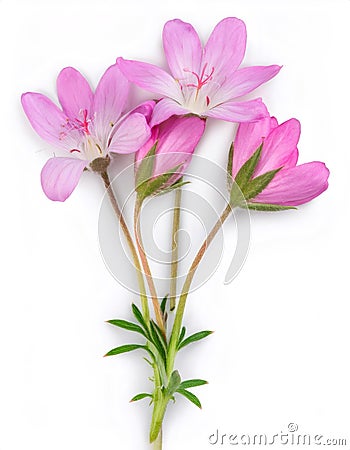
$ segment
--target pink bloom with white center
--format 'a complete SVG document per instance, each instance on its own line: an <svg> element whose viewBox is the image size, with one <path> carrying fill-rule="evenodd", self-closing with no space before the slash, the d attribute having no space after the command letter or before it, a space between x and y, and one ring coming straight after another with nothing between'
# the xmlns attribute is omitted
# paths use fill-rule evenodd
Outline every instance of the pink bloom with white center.
<svg viewBox="0 0 350 450"><path fill-rule="evenodd" d="M151 137L148 141L135 155L135 165L137 170L141 162L156 143L156 148L155 155L149 157L154 158L151 180L166 173L176 169L175 173L171 177L162 188L172 185L182 177L191 160L193 154L205 130L205 120L194 116L181 117L173 116L162 123L152 128L152 133Z"/></svg>
<svg viewBox="0 0 350 450"><path fill-rule="evenodd" d="M275 175L270 183L253 199L249 202L286 206L296 206L308 202L326 190L328 186L329 171L323 162L316 161L298 165L298 151L297 146L300 135L300 122L293 118L279 125L276 119L269 117L255 123L240 124L234 141L233 154L232 176L234 179L240 168L253 154L263 142L260 159L253 174L253 179L267 172L281 168Z"/></svg>
<svg viewBox="0 0 350 450"><path fill-rule="evenodd" d="M246 47L246 28L244 22L236 18L226 18L217 24L210 36L204 48L195 29L189 24L177 19L169 21L165 24L163 32L163 46L170 71L172 75L158 67L150 64L118 58L117 63L126 77L140 87L164 97L155 107L151 125L155 125L174 115L182 115L191 113L204 117L210 117L235 122L249 122L259 120L269 115L261 99L245 101L236 101L236 99L250 92L276 75L281 67L276 65L266 66L255 66L238 69L243 59Z"/></svg>
<svg viewBox="0 0 350 450"><path fill-rule="evenodd" d="M57 80L57 88L58 96L62 109L58 108L51 100L42 94L29 92L22 95L22 104L25 112L32 126L39 136L51 144L64 150L68 156L50 158L41 171L41 182L43 190L49 199L56 201L65 201L76 187L84 169L91 170L90 163L98 158L105 158L110 154L116 153L123 154L136 152L149 138L151 133L146 118L142 113L138 112L122 116L129 92L129 83L115 63L106 70L99 83L94 94L85 78L76 70L70 67L63 69L60 73Z"/></svg>

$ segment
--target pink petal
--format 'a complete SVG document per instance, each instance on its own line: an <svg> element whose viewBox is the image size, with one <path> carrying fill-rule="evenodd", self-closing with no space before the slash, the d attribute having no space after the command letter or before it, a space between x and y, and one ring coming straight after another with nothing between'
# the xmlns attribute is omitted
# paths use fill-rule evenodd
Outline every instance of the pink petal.
<svg viewBox="0 0 350 450"><path fill-rule="evenodd" d="M66 149L70 146L71 140L71 136L64 131L66 131L65 127L67 123L67 117L52 101L42 94L29 92L22 95L21 100L23 108L33 128L42 139L53 145ZM74 148L73 144L70 148Z"/></svg>
<svg viewBox="0 0 350 450"><path fill-rule="evenodd" d="M300 136L300 122L296 119L291 119L273 129L264 141L261 157L255 172L255 177L271 170L277 169L281 167L287 168L295 166L298 158L298 153L297 146Z"/></svg>
<svg viewBox="0 0 350 450"><path fill-rule="evenodd" d="M147 141L150 138L151 132L144 115L137 113L128 116L117 125L109 146L109 152L122 154L133 153L140 149Z"/></svg>
<svg viewBox="0 0 350 450"><path fill-rule="evenodd" d="M237 70L230 76L228 76L218 92L212 100L213 103L216 104L236 98L247 94L277 75L282 66L272 65L270 66L253 66Z"/></svg>
<svg viewBox="0 0 350 450"><path fill-rule="evenodd" d="M202 66L207 65L210 71L213 66L214 70L214 77L223 80L227 75L231 74L238 68L242 61L244 56L246 45L246 28L244 22L236 18L231 18L229 17L218 23L211 34L205 47L202 62Z"/></svg>
<svg viewBox="0 0 350 450"><path fill-rule="evenodd" d="M106 140L111 130L111 128L118 120L125 106L129 91L129 82L121 72L116 63L108 68L102 77L96 89L93 105L94 119L94 129L96 134L101 141L102 142Z"/></svg>
<svg viewBox="0 0 350 450"><path fill-rule="evenodd" d="M268 136L270 132L272 119L269 117L264 118L264 119L254 122L241 123L238 127L234 142L234 150L232 170L232 176L235 177L239 170L243 165L253 154L261 144L264 137Z"/></svg>
<svg viewBox="0 0 350 450"><path fill-rule="evenodd" d="M145 90L159 94L166 97L170 97L176 100L180 101L181 97L181 92L179 84L168 73L156 66L146 63L136 61L126 60L118 57L117 62L121 70L128 80L134 83Z"/></svg>
<svg viewBox="0 0 350 450"><path fill-rule="evenodd" d="M175 101L169 98L164 98L157 103L154 108L152 118L150 123L151 127L157 125L166 120L173 115L183 115L188 114L191 112L185 108L181 106Z"/></svg>
<svg viewBox="0 0 350 450"><path fill-rule="evenodd" d="M268 112L265 105L260 98L256 99L242 102L227 102L217 106L213 108L206 112L206 116L219 119L224 120L231 122L252 122L260 120L268 116Z"/></svg>
<svg viewBox="0 0 350 450"><path fill-rule="evenodd" d="M59 100L62 106L63 110L70 119L77 119L81 120L83 111L86 110L88 114L88 118L91 118L91 110L93 98L93 93L86 79L75 69L71 67L67 67L60 72L57 79L57 91Z"/></svg>
<svg viewBox="0 0 350 450"><path fill-rule="evenodd" d="M258 195L253 202L257 202L275 204L286 206L295 206L306 203L319 195L327 189L328 183L329 171L323 162L311 162L287 169L283 169L276 174L274 178L263 192Z"/></svg>
<svg viewBox="0 0 350 450"><path fill-rule="evenodd" d="M174 78L181 80L188 77L188 71L199 73L202 55L202 46L197 33L191 24L176 19L167 22L164 27L163 34L163 44L165 53L169 67Z"/></svg>
<svg viewBox="0 0 350 450"><path fill-rule="evenodd" d="M55 157L48 160L44 166L41 173L41 182L43 190L46 195L50 200L63 202L69 197L77 185L84 169L87 166L88 162L84 160L73 158Z"/></svg>
<svg viewBox="0 0 350 450"><path fill-rule="evenodd" d="M182 164L182 167L178 169L179 173L172 182L173 182L181 176L191 160L191 157L198 143L204 132L205 126L205 120L199 118L194 116L189 117L173 117L164 122L159 126L159 130L156 162L154 172L154 176L162 174L172 169L178 165Z"/></svg>
<svg viewBox="0 0 350 450"><path fill-rule="evenodd" d="M154 107L155 107L156 103L155 101L147 101L142 103L133 109L130 113L131 114L135 113L139 113L145 116L147 123L149 123L151 119Z"/></svg>

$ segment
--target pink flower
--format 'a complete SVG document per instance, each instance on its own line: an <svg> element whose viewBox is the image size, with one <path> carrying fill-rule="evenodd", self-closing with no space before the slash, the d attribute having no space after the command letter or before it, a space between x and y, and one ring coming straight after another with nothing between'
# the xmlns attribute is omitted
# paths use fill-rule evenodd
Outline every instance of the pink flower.
<svg viewBox="0 0 350 450"><path fill-rule="evenodd" d="M248 199L253 209L260 209L258 204L263 204L287 206L296 206L307 202L320 195L328 186L329 171L324 163L316 161L303 164L297 166L298 154L297 146L300 135L300 122L295 119L291 119L278 126L277 119L269 117L255 123L247 123L239 125L233 146L232 177L237 180L237 175L244 163L248 161L261 144L263 144L260 156L252 176L252 182L260 176L269 172L278 170L264 189L256 195Z"/></svg>
<svg viewBox="0 0 350 450"><path fill-rule="evenodd" d="M246 46L246 28L244 22L236 18L226 18L217 24L209 38L207 44L203 48L197 33L191 25L178 19L172 20L165 24L163 34L163 44L166 57L172 76L160 68L150 64L118 58L117 62L125 76L140 87L164 97L155 107L151 125L155 125L167 119L172 115L182 115L191 113L204 117L211 117L236 122L256 121L268 115L266 108L260 99L245 101L236 101L236 99L250 92L276 75L280 69L278 65L249 67L238 69L243 59Z"/></svg>
<svg viewBox="0 0 350 450"><path fill-rule="evenodd" d="M143 172L143 167L147 167L147 173L141 174L141 182L146 181L144 188L146 189L148 195L153 194L152 187L156 191L165 189L175 184L184 174L190 162L195 149L204 132L205 126L205 121L196 116L179 117L173 116L159 125L153 127L151 137L148 142L135 154L136 180L140 185L140 168ZM143 166L146 157L153 158L152 163ZM150 155L152 148L154 157ZM148 192L148 186L151 190Z"/></svg>
<svg viewBox="0 0 350 450"><path fill-rule="evenodd" d="M76 70L70 67L63 69L60 73L57 80L57 91L62 110L55 105L51 100L42 94L29 92L22 95L22 104L25 112L32 126L39 136L51 144L64 150L67 156L50 158L42 169L41 176L42 188L49 199L57 201L65 201L75 188L84 169L91 170L90 163L95 160L108 157L110 153L118 153L122 154L135 152L150 138L150 129L143 114L138 111L132 114L122 116L129 90L129 84L116 64L107 69L100 81L94 94L85 78Z"/></svg>

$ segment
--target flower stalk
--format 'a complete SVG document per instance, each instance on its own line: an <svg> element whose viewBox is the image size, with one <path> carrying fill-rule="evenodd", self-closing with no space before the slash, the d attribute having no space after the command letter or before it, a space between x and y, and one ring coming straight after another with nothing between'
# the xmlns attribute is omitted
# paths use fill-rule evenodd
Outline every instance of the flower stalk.
<svg viewBox="0 0 350 450"><path fill-rule="evenodd" d="M147 295L143 277L142 272L141 266L137 252L131 235L122 213L120 209L116 198L113 191L107 171L103 171L100 175L104 183L108 197L115 213L118 219L123 232L132 255L133 260L135 267L140 291L140 295L142 310L145 319L148 324L150 317Z"/></svg>
<svg viewBox="0 0 350 450"><path fill-rule="evenodd" d="M175 197L173 215L172 241L172 254L171 267L170 290L169 296L170 306L170 311L174 311L176 304L176 289L177 285L178 263L178 251L179 249L177 239L176 237L179 230L181 208L180 210L182 193L181 187L175 190Z"/></svg>

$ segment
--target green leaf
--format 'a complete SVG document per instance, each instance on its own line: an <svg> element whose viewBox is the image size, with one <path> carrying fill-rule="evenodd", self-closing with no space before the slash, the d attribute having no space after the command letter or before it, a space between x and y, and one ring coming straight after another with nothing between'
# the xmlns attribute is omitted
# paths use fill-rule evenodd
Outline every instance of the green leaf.
<svg viewBox="0 0 350 450"><path fill-rule="evenodd" d="M145 321L141 312L138 307L134 304L132 304L132 311L135 317L139 323L140 323L146 334L147 338L149 338L148 325L147 327L146 321Z"/></svg>
<svg viewBox="0 0 350 450"><path fill-rule="evenodd" d="M170 397L174 396L173 395L178 389L181 383L181 378L178 371L176 370L174 371L173 371L170 377L168 385L166 389L167 395Z"/></svg>
<svg viewBox="0 0 350 450"><path fill-rule="evenodd" d="M251 157L251 158L246 161L237 174L235 178L235 180L238 185L242 191L245 186L249 181L251 178L260 159L263 144L261 144Z"/></svg>
<svg viewBox="0 0 350 450"><path fill-rule="evenodd" d="M183 186L192 183L189 181L182 181L179 183L178 181L168 187L162 189L154 193L153 195L157 196L169 193L170 192Z"/></svg>
<svg viewBox="0 0 350 450"><path fill-rule="evenodd" d="M168 293L162 300L160 307L163 314L164 315L166 307L166 305L168 298Z"/></svg>
<svg viewBox="0 0 350 450"><path fill-rule="evenodd" d="M177 392L185 397L199 408L202 409L202 406L200 401L197 396L190 392L184 389L178 389Z"/></svg>
<svg viewBox="0 0 350 450"><path fill-rule="evenodd" d="M254 198L265 189L272 180L277 173L282 169L280 167L279 169L273 170L266 173L255 178L248 183L246 185L242 190L244 196L246 200L248 200Z"/></svg>
<svg viewBox="0 0 350 450"><path fill-rule="evenodd" d="M120 354L132 351L138 349L143 349L147 350L147 349L144 345L136 344L129 344L121 346L120 346L111 350L105 355L103 356L111 356Z"/></svg>
<svg viewBox="0 0 350 450"><path fill-rule="evenodd" d="M149 151L146 155L141 161L137 169L135 177L135 181L136 191L141 191L145 188L145 183L151 178L153 174L153 170L155 159L155 155L158 142L156 142Z"/></svg>
<svg viewBox="0 0 350 450"><path fill-rule="evenodd" d="M233 182L232 175L233 159L234 151L234 144L232 141L232 143L229 150L227 165L227 185L228 191L231 191L232 186Z"/></svg>
<svg viewBox="0 0 350 450"><path fill-rule="evenodd" d="M183 326L180 333L178 341L178 347L179 345L183 340L186 332L186 328Z"/></svg>
<svg viewBox="0 0 350 450"><path fill-rule="evenodd" d="M119 319L114 319L116 320L108 320L107 323L109 323L115 326L131 331L136 332L146 337L146 335L143 329L138 325L128 321Z"/></svg>
<svg viewBox="0 0 350 450"><path fill-rule="evenodd" d="M179 387L179 389L186 389L203 385L208 384L208 382L204 380L198 379L190 379L192 380L187 380L182 382Z"/></svg>
<svg viewBox="0 0 350 450"><path fill-rule="evenodd" d="M181 342L178 346L178 350L179 350L188 345L196 341L198 341L208 336L214 332L212 331L200 331L202 332L198 332L190 336Z"/></svg>
<svg viewBox="0 0 350 450"><path fill-rule="evenodd" d="M167 346L164 337L162 333L154 322L153 319L150 323L151 339L152 342L155 346L163 360L165 364L166 362Z"/></svg>
<svg viewBox="0 0 350 450"><path fill-rule="evenodd" d="M269 212L278 211L282 211L286 210L297 209L296 207L292 206L286 206L270 204L258 203L253 202L251 203L247 203L247 208L252 210L261 211L271 211Z"/></svg>
<svg viewBox="0 0 350 450"><path fill-rule="evenodd" d="M153 399L153 398L152 394L146 393L142 393L135 395L130 401L130 403L133 402L141 400L145 398L149 397Z"/></svg>

